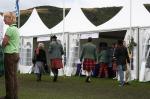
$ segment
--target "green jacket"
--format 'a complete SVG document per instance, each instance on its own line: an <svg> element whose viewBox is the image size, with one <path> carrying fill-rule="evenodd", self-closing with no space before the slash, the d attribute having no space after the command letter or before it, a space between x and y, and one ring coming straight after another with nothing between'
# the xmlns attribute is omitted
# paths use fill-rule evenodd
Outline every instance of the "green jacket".
<svg viewBox="0 0 150 99"><path fill-rule="evenodd" d="M49 46L49 50L48 48L50 59L53 59L58 58L62 59L62 56L64 53L62 44L61 44L56 41L52 41Z"/></svg>
<svg viewBox="0 0 150 99"><path fill-rule="evenodd" d="M89 42L85 44L84 44L82 48L80 59L81 62L83 58L94 59L96 61L97 60L96 51L96 47L93 43Z"/></svg>
<svg viewBox="0 0 150 99"><path fill-rule="evenodd" d="M99 64L100 62L109 63L109 60L110 56L108 50L102 50L98 55L98 60Z"/></svg>

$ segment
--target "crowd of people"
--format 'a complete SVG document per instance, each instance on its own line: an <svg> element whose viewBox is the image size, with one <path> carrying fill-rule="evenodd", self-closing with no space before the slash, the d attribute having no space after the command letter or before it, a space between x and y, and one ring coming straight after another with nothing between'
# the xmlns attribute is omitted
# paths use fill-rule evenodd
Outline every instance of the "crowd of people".
<svg viewBox="0 0 150 99"><path fill-rule="evenodd" d="M115 76L114 77L113 79L118 79L119 77L120 82L120 86L124 86L127 83L128 75L126 77L124 82L124 71L127 71L129 69L129 65L130 61L127 48L124 44L124 42L123 40L119 40L115 43L113 44L111 48L108 47L106 42L102 42L100 43L98 48L95 47L97 46L92 43L92 39L90 36L87 43L83 45L82 49L81 54L80 60L83 65L82 65L83 70L85 70L87 78L86 77L86 82L90 82L91 81L90 78L96 65L95 65L97 62L98 66L98 75L95 76L102 78L102 77L106 78ZM130 73L125 73L128 74ZM99 50L96 50L97 49Z"/></svg>
<svg viewBox="0 0 150 99"><path fill-rule="evenodd" d="M98 73L97 77L103 77L107 78L111 75L114 75L114 78L119 78L116 76L119 76L120 83L120 87L125 85L124 76L124 71L128 70L129 69L129 65L128 65L130 62L128 54L128 51L124 44L123 40L118 40L118 42L114 43L111 48L108 48L107 43L103 42L100 43L98 49L97 47L93 42L92 44L92 39L90 36L87 41L87 43L83 44L82 49L80 55L80 61L83 65L83 70L85 70L86 77L85 82L90 83L91 81L91 77L92 73L95 68L96 64L98 64ZM8 12L4 13L4 23L10 26L7 29L3 40L2 45L4 52L4 60L5 78L6 96L2 97L0 97L0 99L18 99L18 88L17 71L17 67L19 59L19 46L20 38L18 29L16 26L16 17L15 13L11 12ZM43 68L48 67L49 67L54 75L53 80L55 83L58 79L58 69L63 68L62 57L64 53L63 47L61 43L56 39L58 38L54 35L50 37L52 38L51 39L48 50L50 64L47 64L47 60L45 48L43 43L39 43L37 47L34 52L33 65L34 63L34 72L36 76L36 81L41 81L42 73L43 72ZM127 75L126 78L127 80Z"/></svg>

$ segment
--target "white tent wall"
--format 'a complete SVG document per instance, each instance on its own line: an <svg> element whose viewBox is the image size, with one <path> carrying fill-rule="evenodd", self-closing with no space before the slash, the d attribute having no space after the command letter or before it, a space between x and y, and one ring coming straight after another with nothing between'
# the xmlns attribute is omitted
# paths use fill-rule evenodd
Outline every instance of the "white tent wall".
<svg viewBox="0 0 150 99"><path fill-rule="evenodd" d="M130 61L130 65L129 63L130 67L130 72L131 76L129 80L134 80L140 78L138 77L139 75L139 69L138 65L139 67L138 58L138 45L136 46L134 46L133 51L133 55L132 57L130 53L129 56L130 58L133 57L133 62L131 59ZM132 32L132 36L134 39L135 43L138 43L138 33L139 35L138 31L139 33L138 28L131 28L133 29L128 29L126 34L124 40L126 43L127 48L131 39L131 30Z"/></svg>
<svg viewBox="0 0 150 99"><path fill-rule="evenodd" d="M3 35L3 30L4 24L2 16L0 14L0 45L2 43Z"/></svg>
<svg viewBox="0 0 150 99"><path fill-rule="evenodd" d="M76 71L79 58L79 50L80 46L79 43L79 37L80 39L79 34L70 34L68 40L69 38L69 44L67 45L69 45L68 49L69 49L68 61L67 64L65 68L66 72L66 76L68 76L75 75Z"/></svg>
<svg viewBox="0 0 150 99"><path fill-rule="evenodd" d="M32 61L32 57L33 53L32 55L33 45L33 38L29 37L25 38L24 38L20 44L21 44L20 47L20 58L18 67L18 71L21 73L31 73L32 67L33 66Z"/></svg>
<svg viewBox="0 0 150 99"><path fill-rule="evenodd" d="M148 28L140 28L139 32L140 30L140 36L139 34L140 38L140 44L139 42L140 48L139 46L140 50L139 49L140 56L139 54L140 58L139 56L140 61L139 64L140 62L139 73L139 81L142 82L150 81L150 65L149 67L150 60L149 62L150 54L150 27Z"/></svg>

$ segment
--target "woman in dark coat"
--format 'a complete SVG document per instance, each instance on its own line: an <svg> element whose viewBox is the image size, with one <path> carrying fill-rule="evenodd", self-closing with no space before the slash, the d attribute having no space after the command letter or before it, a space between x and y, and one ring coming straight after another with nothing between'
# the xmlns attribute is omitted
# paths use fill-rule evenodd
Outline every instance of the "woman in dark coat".
<svg viewBox="0 0 150 99"><path fill-rule="evenodd" d="M42 72L44 69L44 65L45 67L47 63L46 60L46 53L44 49L44 44L43 43L39 43L38 46L35 51L34 56L34 60L35 62L34 67L35 65L34 69L34 73L35 73L37 77L37 81L41 81Z"/></svg>

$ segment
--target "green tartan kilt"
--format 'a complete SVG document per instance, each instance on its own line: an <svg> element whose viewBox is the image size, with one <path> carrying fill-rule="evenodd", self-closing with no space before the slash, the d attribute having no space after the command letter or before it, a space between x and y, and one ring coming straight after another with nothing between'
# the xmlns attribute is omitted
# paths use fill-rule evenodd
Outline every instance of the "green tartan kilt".
<svg viewBox="0 0 150 99"><path fill-rule="evenodd" d="M4 55L2 47L0 45L0 76L4 75Z"/></svg>

